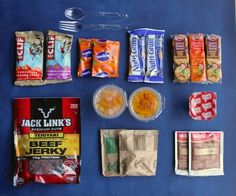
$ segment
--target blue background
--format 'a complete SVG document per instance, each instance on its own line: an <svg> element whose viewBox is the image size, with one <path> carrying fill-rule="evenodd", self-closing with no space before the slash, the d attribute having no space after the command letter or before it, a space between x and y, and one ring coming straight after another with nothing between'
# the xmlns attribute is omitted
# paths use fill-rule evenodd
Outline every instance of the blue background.
<svg viewBox="0 0 236 196"><path fill-rule="evenodd" d="M113 195L143 196L148 195L171 196L203 196L207 195L228 196L236 195L236 132L235 128L236 122L235 108L236 104L236 52L236 37L234 15L234 0L228 0L140 0L131 1L127 0L105 0L101 1L91 0L82 1L62 0L23 0L19 1L7 0L0 0L0 90L0 152L1 156L0 171L0 195L81 195L85 196L96 195L108 196ZM46 33L48 29L58 30L58 20L64 20L64 9L74 6L78 6L88 11L115 11L126 12L130 15L127 23L133 23L129 28L145 27L166 29L165 40L164 71L165 82L163 85L153 84L136 84L127 82L128 60L128 37L126 31L102 31L82 30L74 35L74 41L72 51L72 62L73 82L66 84L49 85L40 87L17 87L13 85L15 64L15 31L36 30ZM14 156L12 114L12 97L48 97L77 96L81 98L82 143L82 159L81 184L69 185L52 185L32 184L21 187L12 187L12 179L14 168ZM159 146L158 169L156 177L141 177L105 178L101 174L99 132L100 128L160 129ZM173 84L170 34L189 32L215 33L223 37L223 84L216 85L184 84ZM174 153L173 132L178 129L195 130L222 130L225 134L224 154L225 175L220 177L185 177L174 175ZM100 86L109 83L115 84L125 89L128 95L137 88L143 86L149 86L158 90L166 99L166 108L159 118L149 123L139 122L132 117L127 109L122 116L114 120L105 120L96 115L91 104L93 92ZM78 58L77 37L97 38L119 40L121 44L119 79L99 79L93 78L81 79L76 77ZM188 96L195 91L216 91L218 95L218 115L216 119L211 121L193 121L188 115ZM110 20L103 20L93 17L87 17L82 21L86 23L111 22Z"/></svg>

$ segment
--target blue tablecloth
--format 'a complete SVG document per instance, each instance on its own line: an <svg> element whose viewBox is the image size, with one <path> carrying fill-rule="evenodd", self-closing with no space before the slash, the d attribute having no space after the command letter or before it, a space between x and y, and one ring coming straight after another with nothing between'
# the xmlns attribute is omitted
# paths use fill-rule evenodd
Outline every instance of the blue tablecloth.
<svg viewBox="0 0 236 196"><path fill-rule="evenodd" d="M0 0L0 90L0 152L1 156L0 173L0 195L52 195L71 195L96 196L125 195L134 196L139 195L182 196L203 196L218 195L231 196L236 195L236 129L236 117L235 113L236 101L236 36L234 16L234 0L212 0L148 0L144 1L140 0L133 1L123 0L104 1L89 0L85 1L59 0L40 0L36 1L28 0L15 1L11 0ZM162 29L166 29L165 40L164 69L165 82L163 85L151 84L136 84L127 82L128 60L128 36L126 31L104 31L82 30L74 35L72 54L72 62L73 82L65 84L50 85L38 87L17 87L13 85L15 65L15 31L36 30L46 33L48 29L58 30L58 20L64 20L64 9L75 6L80 7L89 12L96 11L114 11L127 12L129 16L128 23L132 24L129 28L146 27ZM32 184L17 188L12 187L12 179L14 168L14 156L12 114L12 97L46 97L77 96L81 98L82 150L81 184L69 185L52 185ZM156 177L140 177L106 178L101 175L99 128L111 128L156 129L160 130L158 160L158 170ZM180 84L173 84L170 34L190 32L215 33L222 36L223 40L223 84L216 85ZM224 131L225 135L224 153L225 175L220 177L185 177L174 175L174 145L173 132L180 129L193 130L219 130ZM128 110L120 117L114 120L105 120L96 115L92 107L92 96L94 91L102 85L110 83L115 84L125 89L128 95L138 87L149 86L158 90L166 99L165 110L158 119L148 123L139 122L130 115ZM119 79L96 79L92 78L80 79L76 77L78 58L77 37L99 38L117 40L121 43ZM193 121L188 114L188 96L195 91L216 91L218 95L218 114L216 119L211 121ZM82 21L86 23L111 22L89 16Z"/></svg>

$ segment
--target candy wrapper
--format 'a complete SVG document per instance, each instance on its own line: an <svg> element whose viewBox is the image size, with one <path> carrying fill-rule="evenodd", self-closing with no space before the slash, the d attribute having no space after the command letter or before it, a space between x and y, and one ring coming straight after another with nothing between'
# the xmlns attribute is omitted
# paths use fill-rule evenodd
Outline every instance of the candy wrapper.
<svg viewBox="0 0 236 196"><path fill-rule="evenodd" d="M175 173L178 175L189 175L188 168L188 132L186 131L176 131L175 134Z"/></svg>
<svg viewBox="0 0 236 196"><path fill-rule="evenodd" d="M223 152L223 136L224 138L223 132L216 131L214 132L210 132L204 131L202 132L189 132L189 175L192 176L213 176L224 175Z"/></svg>
<svg viewBox="0 0 236 196"><path fill-rule="evenodd" d="M222 70L221 66L222 62L221 49L221 38L220 36L211 34L212 35L206 35L205 42L206 50L206 54L207 72L207 79L209 83L217 83L221 82L222 78Z"/></svg>
<svg viewBox="0 0 236 196"><path fill-rule="evenodd" d="M144 28L140 28L129 32L130 36L130 48L129 67L129 71L128 82L136 82L159 83L164 83L163 74L163 51L164 47L163 43L164 39L164 30L160 30Z"/></svg>
<svg viewBox="0 0 236 196"><path fill-rule="evenodd" d="M16 37L16 70L15 85L21 86L42 85L43 85L42 76L43 78L43 48L44 38L43 33L35 31L26 31L24 32L17 32L15 33Z"/></svg>
<svg viewBox="0 0 236 196"><path fill-rule="evenodd" d="M119 64L119 63L120 43L118 41L104 40L100 40L94 39L93 42L93 56L92 75L93 77L106 78L118 78L119 76L118 72Z"/></svg>
<svg viewBox="0 0 236 196"><path fill-rule="evenodd" d="M18 99L14 99L14 103L13 107L14 111L14 140L16 155L16 169L13 181L15 186L25 185L34 182L49 184L54 183L61 184L79 183L80 171L80 102L79 98L20 98Z"/></svg>
<svg viewBox="0 0 236 196"><path fill-rule="evenodd" d="M90 39L79 38L78 41L80 53L80 63L78 69L78 73L76 74L80 77L84 77L93 75L92 74L92 62L93 50L92 52L93 41L94 40Z"/></svg>
<svg viewBox="0 0 236 196"><path fill-rule="evenodd" d="M217 96L215 92L194 92L189 98L189 116L195 120L210 120L215 118L217 114Z"/></svg>
<svg viewBox="0 0 236 196"><path fill-rule="evenodd" d="M48 32L47 52L46 73L45 83L56 83L67 82L72 80L71 71L71 50L73 38L73 36L71 35L61 33L52 31Z"/></svg>
<svg viewBox="0 0 236 196"><path fill-rule="evenodd" d="M204 39L204 35L200 33L198 34L192 34L188 35L189 48L190 56L190 62L191 82L200 83L205 83L207 82L206 73L206 65L205 56Z"/></svg>
<svg viewBox="0 0 236 196"><path fill-rule="evenodd" d="M190 77L190 67L189 62L188 45L188 41L187 36L182 34L180 34L172 36L173 57L173 62L174 62L173 66L174 70L174 82L185 83L189 81Z"/></svg>

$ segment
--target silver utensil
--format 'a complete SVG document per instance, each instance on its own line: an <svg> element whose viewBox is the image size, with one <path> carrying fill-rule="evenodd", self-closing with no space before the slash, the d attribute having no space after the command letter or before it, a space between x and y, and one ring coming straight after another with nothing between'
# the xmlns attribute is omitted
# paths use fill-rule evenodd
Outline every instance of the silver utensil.
<svg viewBox="0 0 236 196"><path fill-rule="evenodd" d="M68 18L72 20L82 20L85 16L89 15L100 16L107 17L122 18L126 18L129 16L126 14L122 14L118 12L88 12L88 13L83 10L81 9L83 8L73 7L71 8L69 8L65 10L64 15Z"/></svg>
<svg viewBox="0 0 236 196"><path fill-rule="evenodd" d="M79 21L59 21L59 29L66 31L75 32L77 32L81 30L81 29L85 29L102 30L117 30L128 29L128 27L115 24L83 24Z"/></svg>

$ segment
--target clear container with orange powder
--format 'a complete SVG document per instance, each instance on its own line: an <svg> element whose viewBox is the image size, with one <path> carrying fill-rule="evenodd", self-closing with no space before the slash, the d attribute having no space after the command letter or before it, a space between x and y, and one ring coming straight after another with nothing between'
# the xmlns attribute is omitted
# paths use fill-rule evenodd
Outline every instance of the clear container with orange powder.
<svg viewBox="0 0 236 196"><path fill-rule="evenodd" d="M137 89L131 94L131 95L129 99L129 108L130 112L134 118L139 119L137 120L148 122L148 121L156 119L162 112L164 108L164 97L161 96L159 92L152 88L146 87L142 87Z"/></svg>

